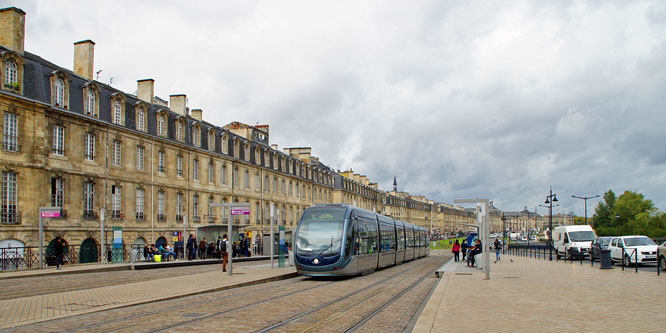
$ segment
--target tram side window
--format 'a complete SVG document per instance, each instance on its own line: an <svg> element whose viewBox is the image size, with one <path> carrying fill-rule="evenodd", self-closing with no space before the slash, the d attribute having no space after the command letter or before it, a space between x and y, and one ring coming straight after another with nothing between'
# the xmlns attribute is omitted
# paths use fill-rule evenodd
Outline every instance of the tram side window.
<svg viewBox="0 0 666 333"><path fill-rule="evenodd" d="M355 255L358 254L358 246L359 244L356 239L357 235L356 234L356 223L355 221L351 221L349 225L349 226L346 239L346 256L349 256L351 254Z"/></svg>
<svg viewBox="0 0 666 333"><path fill-rule="evenodd" d="M366 251L362 251L361 253L373 254L377 252L378 242L378 235L377 230L376 223L370 221L364 220L362 223L364 227L367 236Z"/></svg>
<svg viewBox="0 0 666 333"><path fill-rule="evenodd" d="M405 242L404 229L402 228L397 228L398 239L397 246L398 251L402 251L405 250Z"/></svg>

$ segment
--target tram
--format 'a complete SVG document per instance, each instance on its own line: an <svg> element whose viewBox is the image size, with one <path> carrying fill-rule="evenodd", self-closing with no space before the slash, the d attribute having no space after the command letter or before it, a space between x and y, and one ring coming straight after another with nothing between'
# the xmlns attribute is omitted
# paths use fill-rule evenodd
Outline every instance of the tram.
<svg viewBox="0 0 666 333"><path fill-rule="evenodd" d="M427 229L405 222L345 204L324 204L312 206L306 209L300 219L294 238L294 262L300 276L351 276L371 273L378 269L399 264L427 256L429 252L429 235Z"/></svg>

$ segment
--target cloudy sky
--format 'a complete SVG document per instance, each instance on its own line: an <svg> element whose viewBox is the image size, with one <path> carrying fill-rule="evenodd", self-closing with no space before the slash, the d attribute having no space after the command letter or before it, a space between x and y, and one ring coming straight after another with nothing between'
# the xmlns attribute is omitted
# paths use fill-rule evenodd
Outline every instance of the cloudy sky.
<svg viewBox="0 0 666 333"><path fill-rule="evenodd" d="M396 174L400 190L451 203L458 198L491 198L500 209L517 210L543 203L550 185L561 201L557 211L583 214L583 201L574 199L570 195L591 196L612 189L618 194L628 189L642 192L663 211L666 199L666 1L417 1L41 1L0 1L3 6L17 6L27 12L25 49L66 68L72 68L73 42L86 39L95 41L95 70L102 70L98 79L131 94L136 91L136 79L154 78L157 96L167 99L170 94L187 93L190 108L202 108L204 120L222 126L232 121L271 125L271 142L283 147L310 146L324 163L335 169L354 169L389 190ZM598 198L588 203L590 216Z"/></svg>

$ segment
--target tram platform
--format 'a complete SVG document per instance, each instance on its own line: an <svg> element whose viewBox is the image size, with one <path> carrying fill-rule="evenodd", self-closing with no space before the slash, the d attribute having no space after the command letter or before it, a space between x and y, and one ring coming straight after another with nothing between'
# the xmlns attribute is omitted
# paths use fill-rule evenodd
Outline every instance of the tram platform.
<svg viewBox="0 0 666 333"><path fill-rule="evenodd" d="M234 266L232 276L220 269L182 276L169 276L137 282L86 288L86 283L71 275L62 277L82 286L76 290L57 292L0 300L0 330L33 323L141 304L145 304L188 296L236 288L297 277L297 271L292 267L275 268L271 268L269 263L256 265ZM108 266L115 268L126 264L102 264L101 267L68 267L62 270L48 269L38 273L56 276L68 270L81 272L92 269L104 269ZM199 260L211 264L220 262L216 260ZM166 263L150 263L151 265L164 267ZM235 263L241 262L243 258L239 258ZM9 274L20 274L24 272L14 272Z"/></svg>
<svg viewBox="0 0 666 333"><path fill-rule="evenodd" d="M122 263L94 263L70 265L63 265L61 270L56 270L56 266L48 266L41 270L39 269L14 270L10 271L0 271L0 280L5 279L9 279L31 277L35 277L52 274L56 274L60 275L90 273L129 270L135 270L154 269L201 265L223 264L221 259L210 259L200 260L202 259L186 260L181 259L159 262L153 262L141 261L133 263L124 262ZM258 255L257 256L233 258L233 262L244 262L266 260L270 260L270 256ZM274 255L274 260L278 259L278 255Z"/></svg>
<svg viewBox="0 0 666 333"><path fill-rule="evenodd" d="M442 276L413 328L413 332L560 332L565 331L584 332L615 331L638 332L663 332L663 325L656 324L666 322L666 312L656 310L663 308L663 296L666 292L665 277L652 272L628 270L623 271L618 266L611 270L601 270L599 265L591 266L588 262L583 265L524 257L504 255L501 261L490 265L490 280L485 280L485 273L479 269L467 267L465 262L452 262L444 270Z"/></svg>

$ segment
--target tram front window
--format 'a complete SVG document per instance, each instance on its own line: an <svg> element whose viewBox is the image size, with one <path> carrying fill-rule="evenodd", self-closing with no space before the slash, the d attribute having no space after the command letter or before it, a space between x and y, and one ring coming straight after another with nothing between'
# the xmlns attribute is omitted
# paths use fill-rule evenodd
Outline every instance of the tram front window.
<svg viewBox="0 0 666 333"><path fill-rule="evenodd" d="M304 255L324 255L328 254L339 253L344 225L344 209L324 208L310 209L305 212L301 220L296 241L296 247L297 253Z"/></svg>

